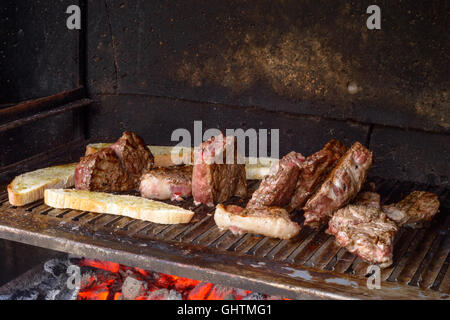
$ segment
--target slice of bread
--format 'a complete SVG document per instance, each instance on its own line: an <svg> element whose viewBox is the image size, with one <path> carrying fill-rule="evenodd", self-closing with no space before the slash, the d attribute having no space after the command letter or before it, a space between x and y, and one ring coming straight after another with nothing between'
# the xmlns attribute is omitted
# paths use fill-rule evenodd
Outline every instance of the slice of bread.
<svg viewBox="0 0 450 320"><path fill-rule="evenodd" d="M246 171L246 178L249 180L262 180L265 176L269 174L271 166L275 163L279 161L279 159L264 157L257 158L255 157L246 157L246 163L245 167Z"/></svg>
<svg viewBox="0 0 450 320"><path fill-rule="evenodd" d="M8 195L10 204L16 206L22 206L40 199L44 198L44 190L50 188L67 188L74 185L74 173L77 163L67 164L45 168L22 174L14 178L14 180L7 186Z"/></svg>
<svg viewBox="0 0 450 320"><path fill-rule="evenodd" d="M9 203L19 207L43 198L45 189L52 188L66 188L74 186L74 173L77 163L69 164L45 168L23 174L15 178L8 186ZM193 149L185 147L157 146L148 146L155 158L155 163L157 167L167 167L179 164L192 164ZM246 178L250 180L261 180L268 174L271 166L278 159L270 158L259 158L251 157L246 159ZM98 143L86 145L86 155L96 152L111 145L111 143Z"/></svg>
<svg viewBox="0 0 450 320"><path fill-rule="evenodd" d="M193 164L193 148L187 147L160 146L148 146L148 147L154 156L155 160L155 166L160 167L167 167L175 165L186 164Z"/></svg>
<svg viewBox="0 0 450 320"><path fill-rule="evenodd" d="M156 167L167 167L180 164L193 164L193 148L185 147L159 146L148 146L154 156ZM262 158L250 157L246 159L246 178L250 180L262 180L266 174L267 175L272 164L279 159L269 158ZM87 145L86 150L86 155L96 152L101 149L110 146L112 143L96 143Z"/></svg>
<svg viewBox="0 0 450 320"><path fill-rule="evenodd" d="M162 224L171 224L188 223L194 215L193 211L188 210L161 202L135 196L125 195L116 195L108 193L69 189L45 189L44 201L47 205L55 208L64 209L70 209L120 215Z"/></svg>
<svg viewBox="0 0 450 320"><path fill-rule="evenodd" d="M85 155L86 156L94 153L104 148L108 147L112 145L112 143L92 143L94 144L89 144L86 146Z"/></svg>

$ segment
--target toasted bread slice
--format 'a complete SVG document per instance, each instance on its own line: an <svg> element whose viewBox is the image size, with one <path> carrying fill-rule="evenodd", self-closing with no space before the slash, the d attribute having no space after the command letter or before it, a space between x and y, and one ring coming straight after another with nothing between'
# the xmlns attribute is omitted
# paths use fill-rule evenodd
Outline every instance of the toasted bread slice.
<svg viewBox="0 0 450 320"><path fill-rule="evenodd" d="M66 209L70 209L120 215L162 224L171 224L188 223L194 215L193 211L188 210L172 205L135 196L125 195L116 195L107 193L70 189L46 189L44 196L44 200L47 205L55 208Z"/></svg>
<svg viewBox="0 0 450 320"><path fill-rule="evenodd" d="M269 174L271 166L275 163L279 161L279 159L264 157L257 158L255 157L246 157L246 163L245 167L246 171L246 178L249 180L262 180L265 176Z"/></svg>
<svg viewBox="0 0 450 320"><path fill-rule="evenodd" d="M193 148L185 147L157 146L148 146L154 157L156 167L167 167L180 164L192 164L193 160ZM249 157L246 160L246 178L250 180L261 180L264 176L268 174L271 166L278 159L262 157L261 158ZM87 145L86 150L86 155L96 152L101 149L110 146L110 143L96 143Z"/></svg>
<svg viewBox="0 0 450 320"><path fill-rule="evenodd" d="M16 206L22 206L40 199L44 198L44 190L50 188L67 188L74 185L74 174L76 163L67 164L45 168L22 174L14 178L14 180L7 186L8 195L10 204Z"/></svg>
<svg viewBox="0 0 450 320"><path fill-rule="evenodd" d="M112 145L112 143L92 143L94 144L89 144L86 146L85 155L86 156L87 156L96 152L104 148L106 148Z"/></svg>
<svg viewBox="0 0 450 320"><path fill-rule="evenodd" d="M167 167L175 165L186 164L193 164L193 148L187 147L158 146L148 146L148 147L154 156L155 160L155 167Z"/></svg>

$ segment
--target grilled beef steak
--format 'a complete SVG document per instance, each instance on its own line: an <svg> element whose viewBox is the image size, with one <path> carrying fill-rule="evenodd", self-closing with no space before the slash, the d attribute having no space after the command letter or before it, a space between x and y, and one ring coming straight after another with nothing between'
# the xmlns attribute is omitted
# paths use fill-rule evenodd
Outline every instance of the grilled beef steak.
<svg viewBox="0 0 450 320"><path fill-rule="evenodd" d="M226 205L218 204L213 218L220 229L229 229L232 233L239 234L246 232L260 234L270 237L285 239L289 239L297 235L300 230L300 226L296 223L290 220L288 212L281 208L276 207L258 208L246 208L246 209L233 205L224 206Z"/></svg>
<svg viewBox="0 0 450 320"><path fill-rule="evenodd" d="M381 209L381 205L380 196L378 193L372 192L366 191L368 192L362 192L358 194L353 203L352 204L369 206L374 208Z"/></svg>
<svg viewBox="0 0 450 320"><path fill-rule="evenodd" d="M196 205L203 203L209 206L214 206L214 203L224 202L233 196L245 197L247 194L247 188L245 168L245 164L237 164L237 146L235 136L224 137L223 135L218 135L205 142L194 150L194 164L192 176L192 194Z"/></svg>
<svg viewBox="0 0 450 320"><path fill-rule="evenodd" d="M154 164L154 158L150 150L146 146L143 140L133 132L124 132L117 142L109 147L114 150L120 159L123 166L127 172L134 181L136 185L139 185L140 177L151 169Z"/></svg>
<svg viewBox="0 0 450 320"><path fill-rule="evenodd" d="M139 189L140 192L143 197L151 199L166 200L176 200L178 201L191 196L192 190L191 184L192 178L192 166L176 166L178 167L158 168L154 169L142 176Z"/></svg>
<svg viewBox="0 0 450 320"><path fill-rule="evenodd" d="M133 179L131 179L114 150L110 148L105 148L93 154L83 157L78 164L75 171L74 180L75 188L83 190L108 191L116 192L117 191L125 191L133 189L135 185Z"/></svg>
<svg viewBox="0 0 450 320"><path fill-rule="evenodd" d="M304 208L305 216L305 225L312 227L317 227L331 217L335 211L344 206L354 198L360 190L366 178L369 169L372 163L372 153L357 141L352 146L339 161L318 190L307 202Z"/></svg>
<svg viewBox="0 0 450 320"><path fill-rule="evenodd" d="M388 219L385 213L378 209L370 206L358 205L349 205L334 213L333 217L329 221L328 233L334 235L338 244L346 249L350 252L371 263L376 264L383 268L392 264L394 238L398 228L394 222Z"/></svg>
<svg viewBox="0 0 450 320"><path fill-rule="evenodd" d="M121 138L115 143L109 147L102 149L97 152L84 157L80 161L77 166L75 172L75 188L79 189L95 191L124 191L138 189L141 175L149 171L153 166L153 156L150 151L145 145L142 139L132 132L124 132Z"/></svg>
<svg viewBox="0 0 450 320"><path fill-rule="evenodd" d="M420 227L422 222L430 221L438 211L440 204L437 196L433 193L422 191L414 191L398 203L383 206L382 209L390 219L396 222L400 226Z"/></svg>
<svg viewBox="0 0 450 320"><path fill-rule="evenodd" d="M300 167L306 159L300 154L293 151L286 155L277 163L273 164L268 175L262 180L257 190L253 194L247 205L247 208L261 208L273 206L282 207L288 205L294 192L300 172Z"/></svg>
<svg viewBox="0 0 450 320"><path fill-rule="evenodd" d="M323 149L306 158L306 161L301 164L300 171L295 190L288 207L288 212L297 209L301 209L307 200L315 191L319 186L321 182L325 179L327 175L332 169L338 160L343 156L347 149L345 145L338 141L333 139L325 145Z"/></svg>

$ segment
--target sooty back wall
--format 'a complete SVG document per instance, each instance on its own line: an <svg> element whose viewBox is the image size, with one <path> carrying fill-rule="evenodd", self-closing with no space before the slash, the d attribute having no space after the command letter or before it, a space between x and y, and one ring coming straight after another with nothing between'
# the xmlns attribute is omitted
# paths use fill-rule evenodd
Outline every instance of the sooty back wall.
<svg viewBox="0 0 450 320"><path fill-rule="evenodd" d="M284 153L294 149L307 155L318 149L332 136L348 143L359 140L374 150L375 160L371 175L437 184L448 184L450 106L448 66L449 60L448 5L443 2L363 1L332 2L328 1L189 1L87 0L87 81L89 92L98 102L90 109L89 132L92 139L116 139L123 130L136 130L150 144L170 144L170 133L177 128L186 128L193 131L193 120L203 120L203 128L280 128L280 151ZM381 30L368 30L366 9L372 3L381 7Z"/></svg>

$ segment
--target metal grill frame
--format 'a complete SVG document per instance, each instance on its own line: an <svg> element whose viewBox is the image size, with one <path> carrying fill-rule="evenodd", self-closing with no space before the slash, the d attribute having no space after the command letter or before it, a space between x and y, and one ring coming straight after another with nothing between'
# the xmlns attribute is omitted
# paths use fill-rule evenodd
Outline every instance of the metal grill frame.
<svg viewBox="0 0 450 320"><path fill-rule="evenodd" d="M292 240L281 240L248 234L236 236L227 231L221 231L215 226L212 215L214 209L203 206L197 208L193 221L183 225L161 225L120 216L72 210L54 209L45 205L42 200L22 207L12 207L7 200L7 193L0 193L0 238L11 240L86 257L100 259L170 274L296 299L450 299L450 276L448 267L450 260L450 238L449 234L450 218L448 214L448 189L435 189L421 185L374 179L377 189L385 203L397 201L411 191L417 189L434 191L441 197L441 211L427 228L414 230L402 228L396 238L393 266L381 271L381 289L368 289L366 275L368 264L335 244L332 237L324 233L324 228L317 230L303 228L298 236ZM183 207L192 207L192 201L185 201ZM294 219L301 220L303 216L296 213Z"/></svg>

